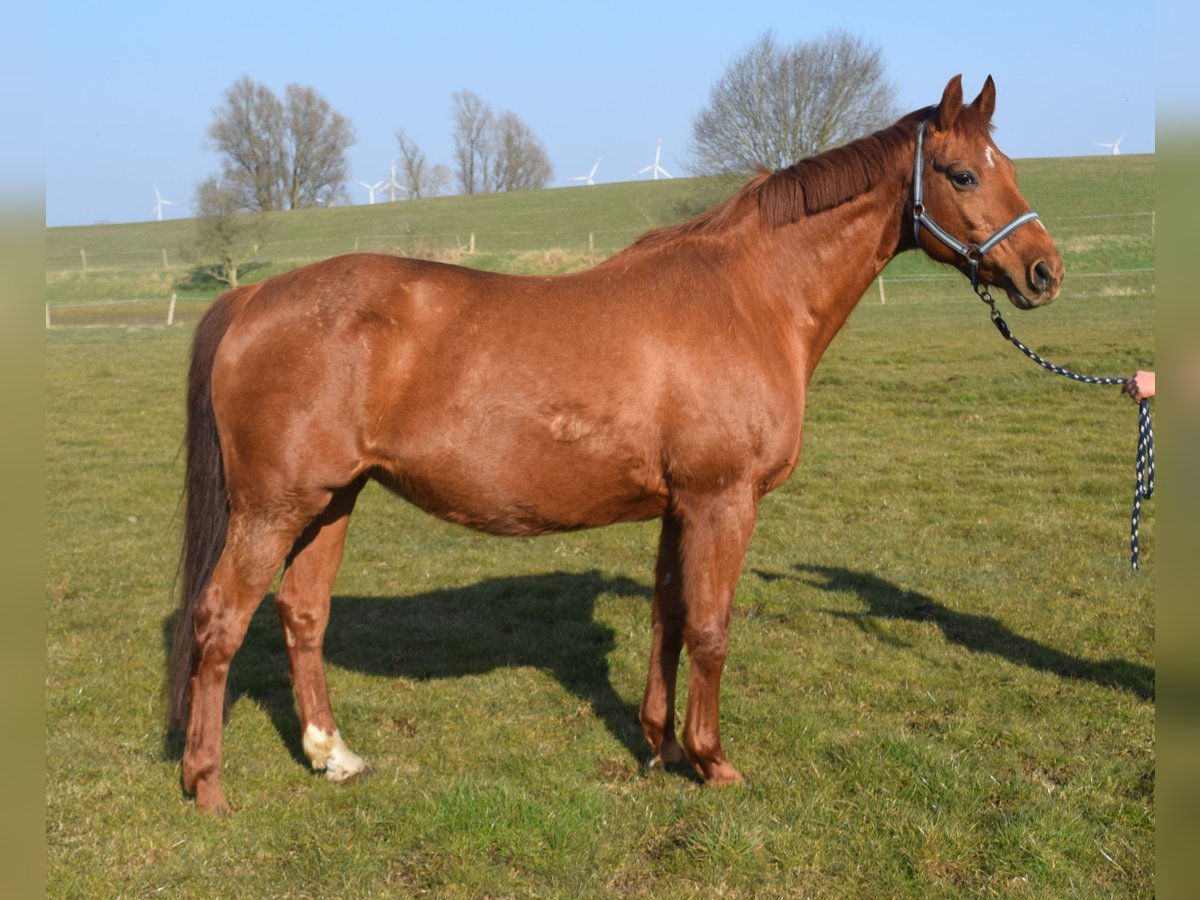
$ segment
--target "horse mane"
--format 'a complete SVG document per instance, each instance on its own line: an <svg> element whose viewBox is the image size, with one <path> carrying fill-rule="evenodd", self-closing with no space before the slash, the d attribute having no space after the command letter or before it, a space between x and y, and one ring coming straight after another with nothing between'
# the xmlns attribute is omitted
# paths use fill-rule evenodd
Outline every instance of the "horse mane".
<svg viewBox="0 0 1200 900"><path fill-rule="evenodd" d="M911 156L917 125L930 111L926 109L908 115L887 128L795 163L768 176L759 194L759 208L764 226L775 228L840 205L866 192L884 175L894 170L896 157L900 154Z"/></svg>
<svg viewBox="0 0 1200 900"><path fill-rule="evenodd" d="M693 235L718 233L740 220L749 209L757 207L761 224L768 229L778 228L840 205L866 192L884 175L894 170L896 156L903 154L910 156L917 125L933 112L932 108L925 108L906 115L891 126L846 144L801 160L788 167L771 172L763 170L727 200L694 218L679 224L651 230L641 235L629 249L658 247L676 242Z"/></svg>

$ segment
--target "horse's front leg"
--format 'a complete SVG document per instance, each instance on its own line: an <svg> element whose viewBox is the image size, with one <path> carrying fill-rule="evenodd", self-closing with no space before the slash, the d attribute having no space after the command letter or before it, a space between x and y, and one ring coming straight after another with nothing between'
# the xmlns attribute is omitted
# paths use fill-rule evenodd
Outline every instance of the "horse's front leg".
<svg viewBox="0 0 1200 900"><path fill-rule="evenodd" d="M675 736L675 698L677 671L683 638L684 610L681 600L681 574L679 554L680 524L678 519L668 513L663 520L656 566L652 608L652 646L646 687L639 718L652 753L651 768L684 762L684 752Z"/></svg>
<svg viewBox="0 0 1200 900"><path fill-rule="evenodd" d="M682 743L688 757L706 783L716 785L742 782L742 776L727 760L721 745L719 715L720 683L727 652L733 595L756 518L756 502L752 490L742 485L719 493L676 497L676 508L681 521L680 553L684 615L683 638L690 656L689 695Z"/></svg>

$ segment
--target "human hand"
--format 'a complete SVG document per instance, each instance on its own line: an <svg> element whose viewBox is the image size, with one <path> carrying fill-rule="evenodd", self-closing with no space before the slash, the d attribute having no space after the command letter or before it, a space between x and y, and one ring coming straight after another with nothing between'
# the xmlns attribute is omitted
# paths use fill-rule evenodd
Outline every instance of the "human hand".
<svg viewBox="0 0 1200 900"><path fill-rule="evenodd" d="M1136 403L1143 399L1155 396L1155 372L1139 370L1131 377L1127 381L1122 391L1132 397Z"/></svg>

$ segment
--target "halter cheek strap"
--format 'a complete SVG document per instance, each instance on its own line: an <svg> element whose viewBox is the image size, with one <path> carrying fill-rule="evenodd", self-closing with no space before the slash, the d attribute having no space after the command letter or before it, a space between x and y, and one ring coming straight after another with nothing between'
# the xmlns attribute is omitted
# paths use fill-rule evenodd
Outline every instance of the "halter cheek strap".
<svg viewBox="0 0 1200 900"><path fill-rule="evenodd" d="M978 271L984 255L1024 224L1040 218L1035 211L1029 210L1017 216L980 244L967 244L957 239L934 221L923 206L923 139L927 122L922 120L917 131L913 183L913 218L914 236L919 246L921 228L925 227L942 243L967 261L970 267L970 278L973 289L978 290L979 282Z"/></svg>

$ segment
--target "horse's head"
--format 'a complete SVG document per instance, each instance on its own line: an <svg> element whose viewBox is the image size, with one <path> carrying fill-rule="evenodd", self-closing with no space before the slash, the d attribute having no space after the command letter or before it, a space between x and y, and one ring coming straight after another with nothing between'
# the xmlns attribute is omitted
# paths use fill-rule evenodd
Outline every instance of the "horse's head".
<svg viewBox="0 0 1200 900"><path fill-rule="evenodd" d="M932 258L955 265L980 285L1003 288L1014 305L1024 310L1050 303L1058 294L1064 273L1062 258L1045 228L1017 189L1014 163L997 148L991 137L991 120L995 105L995 86L989 75L978 97L968 106L963 106L961 76L954 76L947 85L940 103L920 128L914 172L914 212L917 244Z"/></svg>

